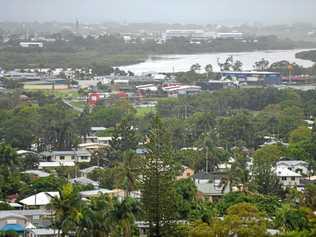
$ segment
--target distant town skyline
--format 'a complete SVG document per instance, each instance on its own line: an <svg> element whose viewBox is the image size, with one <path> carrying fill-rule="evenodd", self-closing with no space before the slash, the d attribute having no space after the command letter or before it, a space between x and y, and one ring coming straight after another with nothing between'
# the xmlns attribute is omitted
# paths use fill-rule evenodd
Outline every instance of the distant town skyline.
<svg viewBox="0 0 316 237"><path fill-rule="evenodd" d="M82 22L89 23L99 23L107 21L114 21L123 23L138 22L150 22L194 24L235 24L252 23L256 22L266 24L281 24L299 22L306 22L311 23L316 22L316 16L314 12L316 8L316 0L267 0L263 1L247 0L163 0L156 1L152 0L69 0L9 0L0 0L0 21L49 21L72 22L78 19Z"/></svg>

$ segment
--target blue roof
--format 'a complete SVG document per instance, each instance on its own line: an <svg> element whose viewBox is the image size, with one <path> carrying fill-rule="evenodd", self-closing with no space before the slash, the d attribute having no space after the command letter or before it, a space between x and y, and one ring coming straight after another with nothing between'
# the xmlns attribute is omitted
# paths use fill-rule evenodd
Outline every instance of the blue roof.
<svg viewBox="0 0 316 237"><path fill-rule="evenodd" d="M5 226L1 228L1 231L11 231L20 232L24 232L25 228L22 225L18 224L6 224Z"/></svg>

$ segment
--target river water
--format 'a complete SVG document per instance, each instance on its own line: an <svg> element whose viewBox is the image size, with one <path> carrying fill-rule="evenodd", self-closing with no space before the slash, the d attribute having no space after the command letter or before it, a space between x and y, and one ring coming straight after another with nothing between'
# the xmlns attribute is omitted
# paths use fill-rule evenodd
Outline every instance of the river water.
<svg viewBox="0 0 316 237"><path fill-rule="evenodd" d="M200 64L204 68L208 64L213 64L213 71L219 71L219 68L217 64L218 60L223 63L228 56L233 56L235 60L240 60L243 64L243 70L252 70L255 62L263 58L267 60L271 63L278 62L276 61L286 60L292 63L294 62L300 65L306 67L311 67L314 63L310 61L295 58L295 54L302 51L312 50L310 49L296 49L294 50L275 50L259 51L249 52L227 53L198 54L182 55L159 55L150 57L144 62L133 65L123 66L119 68L127 71L131 71L138 75L149 72L173 72L188 71L192 65L196 63Z"/></svg>

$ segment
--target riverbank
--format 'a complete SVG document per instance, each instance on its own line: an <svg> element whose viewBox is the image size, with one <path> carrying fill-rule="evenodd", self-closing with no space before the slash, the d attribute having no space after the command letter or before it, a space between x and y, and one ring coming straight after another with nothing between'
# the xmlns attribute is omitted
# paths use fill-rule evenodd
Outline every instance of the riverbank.
<svg viewBox="0 0 316 237"><path fill-rule="evenodd" d="M235 60L240 60L243 64L243 70L252 70L254 63L264 58L271 63L284 60L294 63L294 62L302 66L306 67L310 67L314 64L312 61L300 59L295 57L296 54L306 49L293 49L291 50L271 50L255 51L233 52L218 53L196 54L186 54L182 55L178 54L174 55L155 55L155 59L153 60L149 57L146 61L141 63L125 66L121 66L120 69L133 72L137 74L140 74L144 72L175 72L188 71L192 65L196 63L200 64L204 68L207 64L212 64L214 71L219 71L218 60L222 62L230 56L233 56ZM313 49L307 49L309 50L315 50Z"/></svg>

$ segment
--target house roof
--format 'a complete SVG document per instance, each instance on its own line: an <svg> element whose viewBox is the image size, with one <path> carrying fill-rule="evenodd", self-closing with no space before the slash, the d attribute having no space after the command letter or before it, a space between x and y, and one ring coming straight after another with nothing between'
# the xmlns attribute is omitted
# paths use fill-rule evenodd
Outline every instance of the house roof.
<svg viewBox="0 0 316 237"><path fill-rule="evenodd" d="M9 206L13 208L19 208L23 207L21 204L17 203L8 203Z"/></svg>
<svg viewBox="0 0 316 237"><path fill-rule="evenodd" d="M27 206L44 206L49 204L53 196L54 197L59 197L59 193L57 192L41 192L34 195L27 197L19 202Z"/></svg>
<svg viewBox="0 0 316 237"><path fill-rule="evenodd" d="M14 212L8 212L10 211L6 212L0 211L0 219L14 218L18 219L22 219L26 220L28 219L24 216L19 214L12 213Z"/></svg>
<svg viewBox="0 0 316 237"><path fill-rule="evenodd" d="M104 127L91 127L91 131L103 131L107 129Z"/></svg>
<svg viewBox="0 0 316 237"><path fill-rule="evenodd" d="M0 211L0 219L3 216L11 215L26 216L36 216L51 215L50 211L49 211L45 209L27 209L23 210L6 210Z"/></svg>
<svg viewBox="0 0 316 237"><path fill-rule="evenodd" d="M25 150L18 150L17 153L18 155L31 154L38 154L36 152Z"/></svg>
<svg viewBox="0 0 316 237"><path fill-rule="evenodd" d="M28 170L21 173L27 174L31 174L39 177L46 177L50 176L50 174L46 172L39 170Z"/></svg>
<svg viewBox="0 0 316 237"><path fill-rule="evenodd" d="M282 166L280 165L289 166L298 166L296 165L308 166L308 163L304 161L300 160L282 160L284 161L279 161L277 162L277 166Z"/></svg>
<svg viewBox="0 0 316 237"><path fill-rule="evenodd" d="M226 173L222 172L210 172L200 171L196 173L195 173L192 178L196 180L212 180L221 178Z"/></svg>
<svg viewBox="0 0 316 237"><path fill-rule="evenodd" d="M74 184L75 184L79 183L77 184L88 185L92 185L96 187L99 186L99 183L88 178L83 177L80 177L72 179L69 181Z"/></svg>
<svg viewBox="0 0 316 237"><path fill-rule="evenodd" d="M89 149L96 149L104 147L105 147L109 146L107 144L93 143L82 143L77 146L79 147Z"/></svg>
<svg viewBox="0 0 316 237"><path fill-rule="evenodd" d="M286 168L278 167L276 170L276 175L279 177L301 177L301 175L290 170Z"/></svg>
<svg viewBox="0 0 316 237"><path fill-rule="evenodd" d="M112 137L97 137L97 140L100 141L112 141Z"/></svg>
<svg viewBox="0 0 316 237"><path fill-rule="evenodd" d="M96 169L103 169L103 167L99 166L91 166L93 167L89 167L81 170L79 171L84 174L88 174L92 172Z"/></svg>
<svg viewBox="0 0 316 237"><path fill-rule="evenodd" d="M84 191L80 192L80 196L84 198L97 196L101 194L110 194L114 192L112 190L104 189L95 189L97 190L92 190Z"/></svg>

